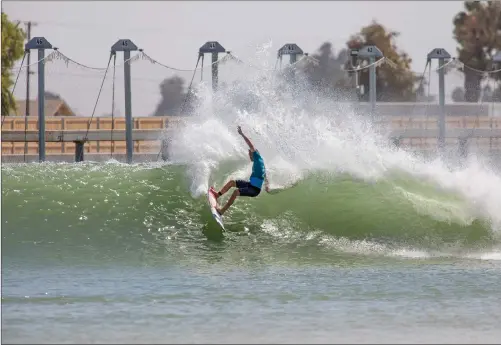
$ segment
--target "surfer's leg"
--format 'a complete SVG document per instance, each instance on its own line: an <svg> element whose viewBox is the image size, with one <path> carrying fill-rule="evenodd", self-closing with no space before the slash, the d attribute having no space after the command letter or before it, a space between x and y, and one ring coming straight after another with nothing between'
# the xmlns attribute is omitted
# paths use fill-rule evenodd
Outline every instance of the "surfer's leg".
<svg viewBox="0 0 501 345"><path fill-rule="evenodd" d="M230 188L235 187L236 187L236 182L235 180L232 180L228 181L218 194L217 193L216 198L218 198L226 193Z"/></svg>
<svg viewBox="0 0 501 345"><path fill-rule="evenodd" d="M235 200L240 194L239 190L238 189L234 191L229 199L222 209L217 209L217 211L221 214L219 215L223 215L229 207L233 204Z"/></svg>

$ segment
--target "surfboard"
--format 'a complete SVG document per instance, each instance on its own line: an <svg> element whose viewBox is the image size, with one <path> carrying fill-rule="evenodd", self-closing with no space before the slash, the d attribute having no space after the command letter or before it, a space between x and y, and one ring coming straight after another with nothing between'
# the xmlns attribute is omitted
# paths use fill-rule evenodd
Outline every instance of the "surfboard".
<svg viewBox="0 0 501 345"><path fill-rule="evenodd" d="M212 190L214 190L212 186L208 189L207 193L208 203L213 217L220 227L224 230L225 230L223 220L222 222L222 217L216 210L216 206L218 206L218 204L216 199L211 191Z"/></svg>

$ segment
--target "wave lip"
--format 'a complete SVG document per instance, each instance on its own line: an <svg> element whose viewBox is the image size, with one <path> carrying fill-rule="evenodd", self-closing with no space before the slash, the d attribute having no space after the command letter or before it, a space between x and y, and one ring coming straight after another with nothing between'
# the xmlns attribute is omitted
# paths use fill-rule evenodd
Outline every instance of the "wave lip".
<svg viewBox="0 0 501 345"><path fill-rule="evenodd" d="M455 223L465 227L476 226L475 222L487 222L493 232L501 233L501 175L485 162L481 154L455 166L441 158L424 158L411 152L393 147L368 114L360 114L343 95L321 96L303 77L300 71L296 71L296 83L291 86L279 75L252 70L236 80L234 84L220 89L215 95L203 84L197 91L202 103L183 128L176 132L171 139L170 156L175 162L186 165L192 197L200 197L210 184L221 184L231 177L247 178L250 172L246 145L236 132L236 126L240 125L264 157L270 181L276 187L292 185L313 175L341 176L370 185L386 185L384 192L405 205L413 204L414 211L405 206L410 215L417 213L434 218L443 223ZM318 203L319 198L326 202L321 206L329 209L331 204L336 204L340 201L309 195L305 203ZM389 212L400 207L386 197L370 194L382 202L390 203ZM404 216L391 212L391 217L399 217L399 223ZM332 193L331 197L344 197ZM366 192L370 188L360 187ZM225 68L231 70L231 64Z"/></svg>

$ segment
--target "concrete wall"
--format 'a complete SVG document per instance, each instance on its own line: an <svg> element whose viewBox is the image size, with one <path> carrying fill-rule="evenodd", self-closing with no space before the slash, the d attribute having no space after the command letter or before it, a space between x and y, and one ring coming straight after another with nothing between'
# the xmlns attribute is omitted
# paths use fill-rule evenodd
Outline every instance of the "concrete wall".
<svg viewBox="0 0 501 345"><path fill-rule="evenodd" d="M101 154L92 153L84 154L84 161L89 162L104 162L109 161L112 159L126 164L126 154L112 154L114 155L99 153ZM2 155L2 163L29 163L38 162L39 158L38 154L16 154L14 155ZM75 162L75 158L74 154L46 154L46 162L64 162L71 163ZM155 153L135 153L133 156L133 163L153 162L162 159Z"/></svg>
<svg viewBox="0 0 501 345"><path fill-rule="evenodd" d="M408 103L404 102L400 103L388 102L389 103L380 102L376 104L376 115L389 116L438 116L440 108L438 102L432 104L419 102L417 103ZM457 117L461 116L478 117L501 117L501 103L453 103L445 105L446 116L452 116ZM352 105L356 111L362 114L366 113L370 113L370 103L363 102Z"/></svg>

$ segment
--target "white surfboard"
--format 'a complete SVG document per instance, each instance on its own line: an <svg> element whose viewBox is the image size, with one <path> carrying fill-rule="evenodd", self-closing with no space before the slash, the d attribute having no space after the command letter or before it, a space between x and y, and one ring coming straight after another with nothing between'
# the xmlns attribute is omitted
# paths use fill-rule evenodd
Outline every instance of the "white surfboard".
<svg viewBox="0 0 501 345"><path fill-rule="evenodd" d="M215 220L223 230L225 230L221 215L217 212L215 207L218 206L217 200L211 192L211 187L210 187L207 192L208 203L213 217Z"/></svg>

